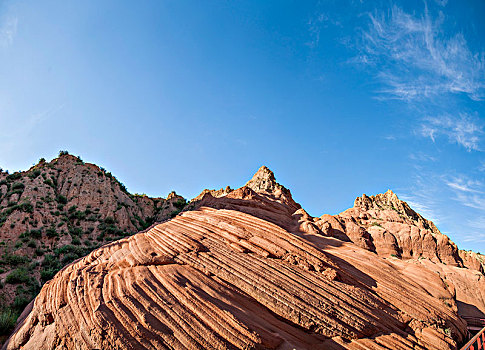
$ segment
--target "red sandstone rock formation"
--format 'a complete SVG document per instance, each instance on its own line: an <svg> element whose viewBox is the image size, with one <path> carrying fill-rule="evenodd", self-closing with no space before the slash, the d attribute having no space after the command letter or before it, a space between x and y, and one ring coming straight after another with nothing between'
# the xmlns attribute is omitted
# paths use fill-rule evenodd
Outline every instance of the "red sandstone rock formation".
<svg viewBox="0 0 485 350"><path fill-rule="evenodd" d="M472 294L484 291L482 272L465 268L455 245L439 232L434 225L417 214L391 192L373 197L364 196L356 200L356 206L337 216L311 217L293 201L290 191L275 182L273 173L263 166L247 185L234 191L206 192L191 204L191 211L185 211L169 221L156 225L149 230L104 246L66 267L44 286L36 299L25 311L14 333L3 349L236 349L262 348L269 349L454 349L465 338L466 324L458 315L461 301L485 312L483 294L473 299Z"/></svg>
<svg viewBox="0 0 485 350"><path fill-rule="evenodd" d="M485 273L485 256L478 254L474 252L470 251L459 250L459 255L462 260L464 266L465 266L470 269L476 270L482 273L482 274Z"/></svg>
<svg viewBox="0 0 485 350"><path fill-rule="evenodd" d="M389 189L386 193L368 197L365 194L355 200L354 207L347 210L336 216L323 215L316 223L326 234L351 241L361 247L375 252L379 255L387 257L394 256L406 259L428 258L435 262L441 262L455 266L463 267L463 262L459 255L457 246L446 236L442 234L431 221L427 220L410 208L406 202L399 200L396 194Z"/></svg>
<svg viewBox="0 0 485 350"><path fill-rule="evenodd" d="M67 154L63 154L50 162L43 160L27 171L10 174L0 171L0 287L0 310L10 307L16 312L18 308L23 308L38 293L41 282L51 278L60 268L103 244L137 232L148 227L154 222L161 222L175 215L185 204L184 198L172 193L166 198L150 198L145 195L132 195L108 172L94 164L84 163L80 158ZM20 278L8 278L11 274Z"/></svg>

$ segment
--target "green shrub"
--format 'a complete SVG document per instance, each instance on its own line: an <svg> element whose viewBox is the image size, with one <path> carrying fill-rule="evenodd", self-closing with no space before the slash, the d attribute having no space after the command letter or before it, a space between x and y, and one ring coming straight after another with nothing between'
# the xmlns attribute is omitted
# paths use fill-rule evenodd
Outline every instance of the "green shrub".
<svg viewBox="0 0 485 350"><path fill-rule="evenodd" d="M63 156L64 155L69 155L69 152L66 150L63 150L59 151L59 157Z"/></svg>
<svg viewBox="0 0 485 350"><path fill-rule="evenodd" d="M186 203L187 203L185 199L179 198L181 199L179 199L174 203L173 204L176 208L181 209L183 209L185 207Z"/></svg>
<svg viewBox="0 0 485 350"><path fill-rule="evenodd" d="M53 278L58 271L58 269L50 268L41 271L41 278L42 282L45 282Z"/></svg>
<svg viewBox="0 0 485 350"><path fill-rule="evenodd" d="M66 197L62 195L58 195L57 197L57 201L62 204L67 204L67 199Z"/></svg>
<svg viewBox="0 0 485 350"><path fill-rule="evenodd" d="M41 173L42 172L38 169L33 170L30 174L29 172L28 176L32 179L34 179L38 177Z"/></svg>
<svg viewBox="0 0 485 350"><path fill-rule="evenodd" d="M6 179L8 181L12 181L17 180L21 178L21 174L20 172L16 172L12 174L7 176Z"/></svg>
<svg viewBox="0 0 485 350"><path fill-rule="evenodd" d="M59 236L58 235L58 234L55 228L55 227L52 226L50 227L46 230L46 233L47 237L51 238Z"/></svg>
<svg viewBox="0 0 485 350"><path fill-rule="evenodd" d="M72 237L77 236L81 236L83 233L82 229L78 227L74 228L73 227L69 227L69 232L71 236Z"/></svg>
<svg viewBox="0 0 485 350"><path fill-rule="evenodd" d="M21 311L28 305L31 300L32 299L27 297L23 295L21 296L17 296L14 301L13 306L14 309Z"/></svg>
<svg viewBox="0 0 485 350"><path fill-rule="evenodd" d="M34 209L33 205L29 202L24 202L20 204L19 205L19 209L22 211L29 213L33 213Z"/></svg>
<svg viewBox="0 0 485 350"><path fill-rule="evenodd" d="M14 284L25 283L29 281L29 277L26 269L24 268L18 268L14 270L6 277L5 283Z"/></svg>
<svg viewBox="0 0 485 350"><path fill-rule="evenodd" d="M13 184L11 188L11 190L21 189L22 191L25 187L25 185L23 183L17 182Z"/></svg>
<svg viewBox="0 0 485 350"><path fill-rule="evenodd" d="M15 194L17 194L21 195L23 193L23 189L14 189L16 190L9 191L6 196L9 197L10 197Z"/></svg>
<svg viewBox="0 0 485 350"><path fill-rule="evenodd" d="M62 265L59 260L55 255L51 254L46 254L42 263L41 278L42 281L45 282L53 277L62 267Z"/></svg>
<svg viewBox="0 0 485 350"><path fill-rule="evenodd" d="M2 263L8 265L12 266L16 266L24 264L28 262L29 260L29 258L25 256L22 256L14 254L4 254L2 261Z"/></svg>
<svg viewBox="0 0 485 350"><path fill-rule="evenodd" d="M17 318L17 314L10 308L7 308L1 311L0 312L0 335L8 335L12 331L15 326Z"/></svg>
<svg viewBox="0 0 485 350"><path fill-rule="evenodd" d="M85 212L81 211L73 211L75 212L71 212L69 216L70 219L84 220L86 217L86 216Z"/></svg>
<svg viewBox="0 0 485 350"><path fill-rule="evenodd" d="M45 181L44 179L44 184L46 184L51 187L54 188L55 188L54 184L50 179L46 179Z"/></svg>
<svg viewBox="0 0 485 350"><path fill-rule="evenodd" d="M38 230L33 230L27 231L23 233L18 237L22 239L27 238L33 238L40 239L42 236L42 232L39 228Z"/></svg>
<svg viewBox="0 0 485 350"><path fill-rule="evenodd" d="M75 260L79 258L78 257L75 253L67 253L69 254L65 254L62 259L61 262L66 265L66 264L70 263Z"/></svg>

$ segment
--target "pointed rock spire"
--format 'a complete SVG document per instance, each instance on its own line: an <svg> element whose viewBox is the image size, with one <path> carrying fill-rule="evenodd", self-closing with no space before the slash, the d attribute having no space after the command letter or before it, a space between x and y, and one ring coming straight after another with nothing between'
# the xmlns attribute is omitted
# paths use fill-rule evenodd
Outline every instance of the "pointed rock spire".
<svg viewBox="0 0 485 350"><path fill-rule="evenodd" d="M250 181L247 182L245 186L250 188L256 192L261 192L263 191L272 193L277 190L280 189L280 190L284 188L283 186L277 183L274 174L270 169L265 166L261 166L255 174Z"/></svg>
<svg viewBox="0 0 485 350"><path fill-rule="evenodd" d="M286 204L294 210L301 207L295 202L292 197L290 190L286 188L280 184L276 181L274 173L270 169L265 166L261 166L257 172L254 175L251 180L246 183L245 187L249 188L254 191L258 193L264 193L269 194L280 201Z"/></svg>

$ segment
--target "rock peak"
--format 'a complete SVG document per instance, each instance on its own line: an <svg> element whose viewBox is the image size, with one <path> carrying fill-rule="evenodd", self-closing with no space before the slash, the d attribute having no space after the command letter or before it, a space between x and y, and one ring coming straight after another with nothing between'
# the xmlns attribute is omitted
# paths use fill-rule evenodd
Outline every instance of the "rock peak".
<svg viewBox="0 0 485 350"><path fill-rule="evenodd" d="M245 186L250 188L256 192L261 192L263 191L271 193L278 189L282 189L284 187L279 184L276 181L274 174L270 169L265 166L261 166L257 172L254 175L251 180L247 182Z"/></svg>
<svg viewBox="0 0 485 350"><path fill-rule="evenodd" d="M422 223L424 227L429 229L434 233L440 233L439 231L432 221L427 220L414 210L404 201L399 199L397 195L391 190L389 189L384 193L368 196L364 193L361 197L357 197L354 202L354 208L360 208L367 211L372 210L382 211L383 210L392 210L411 220Z"/></svg>
<svg viewBox="0 0 485 350"><path fill-rule="evenodd" d="M392 208L396 208L400 206L406 202L401 201L398 197L392 190L388 189L385 193L381 193L376 195L366 196L368 195L364 194L360 197L355 198L354 207L360 207L367 210L374 208L375 209L379 208L380 209L384 207Z"/></svg>

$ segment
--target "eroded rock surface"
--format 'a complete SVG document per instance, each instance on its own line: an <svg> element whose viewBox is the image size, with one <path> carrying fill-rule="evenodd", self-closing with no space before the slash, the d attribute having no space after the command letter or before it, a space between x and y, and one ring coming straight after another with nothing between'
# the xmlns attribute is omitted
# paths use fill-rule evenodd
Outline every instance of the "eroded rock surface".
<svg viewBox="0 0 485 350"><path fill-rule="evenodd" d="M44 286L32 305L27 308L14 333L5 345L4 349L209 349L259 348L272 349L454 349L466 336L466 324L458 315L465 301L483 311L483 295L473 300L472 295L484 282L482 272L465 268L455 246L428 221L417 214L391 192L373 197L360 197L353 208L337 216L310 217L292 198L290 191L277 183L269 169L261 168L247 185L236 190L206 191L190 204L191 209L146 231L104 246L66 267Z"/></svg>
<svg viewBox="0 0 485 350"><path fill-rule="evenodd" d="M39 291L41 283L52 278L60 268L104 244L138 232L149 227L155 222L161 222L177 214L185 206L185 199L173 192L166 198L151 198L145 195L130 194L122 184L110 173L94 164L86 163L79 158L63 152L59 157L47 163L44 159L27 171L9 174L0 170L0 280L2 287L0 291L0 310L9 308L14 313L19 312Z"/></svg>
<svg viewBox="0 0 485 350"><path fill-rule="evenodd" d="M363 248L373 251L384 257L394 256L407 259L427 258L435 262L440 262L460 267L464 266L456 245L438 230L434 223L424 218L409 207L407 203L401 200L389 189L386 193L370 197L365 195L356 199L353 207L336 216L324 215L316 223L326 234L345 240L349 240Z"/></svg>

